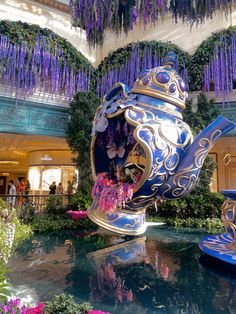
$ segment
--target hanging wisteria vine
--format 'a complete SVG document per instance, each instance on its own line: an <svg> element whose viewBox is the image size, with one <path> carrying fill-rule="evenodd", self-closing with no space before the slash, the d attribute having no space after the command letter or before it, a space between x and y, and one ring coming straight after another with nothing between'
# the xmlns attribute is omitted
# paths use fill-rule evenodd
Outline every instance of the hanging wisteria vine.
<svg viewBox="0 0 236 314"><path fill-rule="evenodd" d="M145 42L133 43L112 53L99 65L97 72L97 93L100 97L107 93L116 82L121 82L126 84L130 87L132 87L139 74L144 70L148 68L151 68L163 65L163 61L165 56L168 51L174 51L178 56L178 62L176 66L176 69L180 74L186 83L188 82L188 74L187 67L190 61L190 56L179 48L172 44L153 41Z"/></svg>
<svg viewBox="0 0 236 314"><path fill-rule="evenodd" d="M230 37L225 35L220 35L219 39L215 44L214 51L208 63L204 66L204 70L203 91L214 91L216 96L222 96L223 102L229 99L229 94L233 89L236 82L236 32L233 32Z"/></svg>
<svg viewBox="0 0 236 314"><path fill-rule="evenodd" d="M203 0L170 0L108 0L104 1L98 0L70 0L69 6L71 11L72 23L75 27L80 27L86 31L87 39L90 45L94 46L98 44L102 44L104 37L104 31L109 30L117 34L123 31L126 33L133 29L134 24L139 20L143 23L144 26L151 24L155 24L168 13L172 15L176 23L179 19L192 25L194 22L199 23L203 22L207 18L212 18L217 9L218 10L226 15L231 11L236 2L236 0L213 0L209 1Z"/></svg>
<svg viewBox="0 0 236 314"><path fill-rule="evenodd" d="M73 65L68 65L68 64L61 48L55 46L52 50L46 37L37 37L35 47L28 47L26 41L19 45L15 44L12 44L7 36L0 35L0 74L1 82L11 87L12 91L16 93L16 97L32 95L36 91L46 93L50 93L59 95L63 95L70 100L77 91L87 91L89 87L90 73L90 69L74 69Z"/></svg>

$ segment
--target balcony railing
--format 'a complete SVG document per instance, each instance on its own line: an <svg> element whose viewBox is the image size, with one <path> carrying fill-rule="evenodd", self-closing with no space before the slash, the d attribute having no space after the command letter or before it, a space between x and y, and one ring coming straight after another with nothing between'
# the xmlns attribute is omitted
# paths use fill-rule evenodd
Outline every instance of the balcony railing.
<svg viewBox="0 0 236 314"><path fill-rule="evenodd" d="M60 201L62 205L66 207L70 205L70 200L72 195L65 194L57 195L58 194L52 195L54 194L46 195L30 195L12 195L0 194L0 198L12 207L18 208L20 209L26 206L30 206L35 209L35 213L40 213L44 211L45 207L46 207L47 201L50 197L56 196L61 198Z"/></svg>

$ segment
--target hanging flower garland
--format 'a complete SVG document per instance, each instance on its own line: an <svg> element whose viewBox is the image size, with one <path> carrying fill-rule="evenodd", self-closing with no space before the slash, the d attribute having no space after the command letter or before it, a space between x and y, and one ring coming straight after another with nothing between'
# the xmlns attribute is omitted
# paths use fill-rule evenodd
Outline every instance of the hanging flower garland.
<svg viewBox="0 0 236 314"><path fill-rule="evenodd" d="M53 95L60 95L65 97L66 99L71 100L74 94L80 91L86 91L89 89L90 79L93 69L82 55L65 40L59 36L48 30L44 30L37 26L19 22L0 21L0 79L1 83L10 86L16 98L20 96L26 97L33 94L36 91L42 93L49 93Z"/></svg>
<svg viewBox="0 0 236 314"><path fill-rule="evenodd" d="M215 33L201 44L192 58L191 66L189 70L190 74L190 86L192 91L196 90L211 91L215 92L216 97L221 95L223 99L223 102L228 99L229 94L235 86L236 80L236 27L230 27L228 29Z"/></svg>
<svg viewBox="0 0 236 314"><path fill-rule="evenodd" d="M172 51L178 55L178 64L176 65L176 69L180 74L186 83L188 82L188 73L187 68L190 63L190 55L173 44L169 43L164 43L156 41L151 41L147 42L143 42L128 44L127 46L109 54L101 63L98 68L96 73L97 79L97 85L96 87L98 96L104 96L111 88L115 83L120 82L124 83L131 87L141 72L146 69L156 67L163 65L164 58L167 52Z"/></svg>
<svg viewBox="0 0 236 314"><path fill-rule="evenodd" d="M179 19L192 25L194 23L201 23L207 18L213 18L214 13L218 10L226 15L230 13L235 4L235 0L213 0L209 1L203 0L177 0L173 1L165 0L108 0L104 1L100 0L92 0L88 1L82 0L70 0L69 6L72 19L72 24L85 30L88 42L92 46L103 43L105 30L109 30L116 34L123 32L127 33L131 30L139 18L143 25L154 24L154 25L168 13L172 15L177 23Z"/></svg>
<svg viewBox="0 0 236 314"><path fill-rule="evenodd" d="M52 51L46 37L37 38L35 47L30 48L25 41L21 45L12 44L7 36L0 35L0 73L1 83L9 85L16 94L16 99L18 95L26 97L33 94L37 90L44 93L50 93L58 95L63 95L70 100L77 91L87 91L89 87L90 73L89 69L75 70L73 66L68 64L62 50L56 46Z"/></svg>
<svg viewBox="0 0 236 314"><path fill-rule="evenodd" d="M210 61L204 68L204 84L203 91L209 91L213 88L216 96L218 96L221 92L224 102L229 96L229 92L231 92L233 88L233 81L236 82L236 34L234 34L231 39L231 43L229 44L227 43L227 39L224 37L221 38L221 42L215 47L214 55L212 57Z"/></svg>

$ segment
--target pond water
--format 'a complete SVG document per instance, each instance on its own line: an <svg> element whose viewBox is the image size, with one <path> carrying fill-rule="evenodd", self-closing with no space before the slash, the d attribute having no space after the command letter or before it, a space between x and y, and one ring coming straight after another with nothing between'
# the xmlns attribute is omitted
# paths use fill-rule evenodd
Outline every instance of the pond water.
<svg viewBox="0 0 236 314"><path fill-rule="evenodd" d="M178 230L160 226L158 227L149 227L145 235L135 238L115 235L102 230L85 233L78 232L36 235L22 243L16 253L11 259L9 265L12 272L8 274L18 296L37 302L50 300L55 294L68 293L74 296L79 302L88 301L97 309L106 310L113 314L170 313L236 313L236 269L225 264L216 262L212 258L204 256L198 248L198 243L204 234L198 232Z"/></svg>

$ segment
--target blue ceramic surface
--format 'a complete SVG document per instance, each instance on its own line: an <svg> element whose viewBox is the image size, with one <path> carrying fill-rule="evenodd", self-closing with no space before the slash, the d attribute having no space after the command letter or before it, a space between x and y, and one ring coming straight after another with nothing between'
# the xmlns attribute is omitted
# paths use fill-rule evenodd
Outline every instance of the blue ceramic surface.
<svg viewBox="0 0 236 314"><path fill-rule="evenodd" d="M221 116L214 121L197 136L194 141L189 126L182 120L182 112L185 108L185 102L188 97L185 84L173 67L176 58L173 53L169 53L166 58L164 66L142 72L131 90L125 84L117 83L106 96L94 119L92 144L91 149L91 159L94 178L101 172L109 172L111 160L107 153L107 147L102 147L99 143L99 137L113 123L114 119L125 119L128 124L134 128L133 137L143 152L142 158L146 161L142 176L135 189L133 197L122 208L118 208L110 214L106 214L98 208L98 204L95 200L88 211L89 217L98 224L110 230L121 233L134 235L143 233L145 229L144 222L145 208L158 199L171 200L183 197L191 191L197 181L202 166L206 156L216 141L226 133L235 127L235 123ZM130 153L130 146L126 145L123 156L118 155L112 159L115 165L125 165ZM114 219L109 217L116 215Z"/></svg>
<svg viewBox="0 0 236 314"><path fill-rule="evenodd" d="M236 265L236 252L235 247L236 249L235 240L227 233L224 234L208 236L201 240L199 244L199 248L205 253L222 261L232 264Z"/></svg>
<svg viewBox="0 0 236 314"><path fill-rule="evenodd" d="M223 194L226 200L227 199L232 200L236 200L236 190L224 190L220 192L222 193L220 194Z"/></svg>

